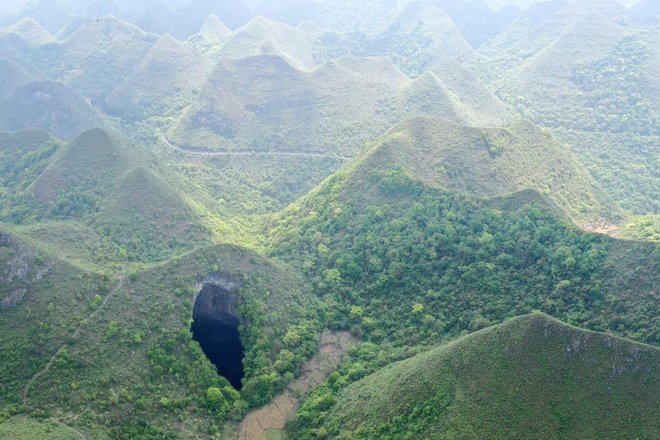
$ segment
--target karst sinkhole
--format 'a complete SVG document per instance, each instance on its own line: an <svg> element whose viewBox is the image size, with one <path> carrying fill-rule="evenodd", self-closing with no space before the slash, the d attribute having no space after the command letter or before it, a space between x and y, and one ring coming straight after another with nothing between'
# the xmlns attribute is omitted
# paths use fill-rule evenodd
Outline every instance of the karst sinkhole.
<svg viewBox="0 0 660 440"><path fill-rule="evenodd" d="M191 328L193 339L199 343L206 356L216 367L219 374L227 379L235 389L240 390L242 386L241 381L244 375L243 365L244 349L241 342L238 327L240 322L234 301L229 291L213 284L204 284L196 300L193 310L193 321Z"/></svg>

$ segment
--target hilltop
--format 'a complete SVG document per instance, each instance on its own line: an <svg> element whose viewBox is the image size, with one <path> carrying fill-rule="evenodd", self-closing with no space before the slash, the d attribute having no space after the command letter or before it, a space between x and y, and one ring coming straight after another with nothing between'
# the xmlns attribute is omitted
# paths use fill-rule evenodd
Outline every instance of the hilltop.
<svg viewBox="0 0 660 440"><path fill-rule="evenodd" d="M108 96L105 100L105 104L110 112L127 120L140 119L168 114L179 110L189 104L204 83L212 68L212 63L187 45L166 34L153 45L130 74Z"/></svg>
<svg viewBox="0 0 660 440"><path fill-rule="evenodd" d="M398 166L413 178L428 185L471 194L480 197L490 198L530 189L546 194L569 218L578 223L600 219L617 220L621 214L565 146L554 140L550 134L541 130L529 122L517 122L501 128L476 128L463 126L441 119L425 117L417 117L406 121L389 131L365 156L358 172L370 174L394 165ZM423 162L418 161L421 156L425 158Z"/></svg>
<svg viewBox="0 0 660 440"><path fill-rule="evenodd" d="M256 17L243 26L233 32L217 55L217 59L242 59L263 54L280 56L297 69L308 71L315 67L315 63L311 44L306 35L301 31L288 25L260 17Z"/></svg>
<svg viewBox="0 0 660 440"><path fill-rule="evenodd" d="M657 431L659 421L654 409L660 386L657 375L660 352L657 348L604 334L584 331L538 313L509 320L500 325L485 329L388 367L346 388L337 395L335 404L329 408L314 405L323 398L315 395L300 412L299 417L306 420L322 415L323 427L330 437L353 435L358 439L393 437L411 433L420 438L435 439L449 436L476 438L652 438ZM311 438L309 430L291 431L294 438Z"/></svg>
<svg viewBox="0 0 660 440"><path fill-rule="evenodd" d="M388 17L384 25L380 24L373 30L338 32L335 27L330 31L321 31L315 38L315 56L317 60L327 61L343 55L366 56L389 56L401 70L411 77L416 77L429 70L444 63L462 63L475 60L476 52L465 39L448 14L437 6L424 1L412 1L404 3L385 16Z"/></svg>
<svg viewBox="0 0 660 440"><path fill-rule="evenodd" d="M2 213L3 218L19 223L16 230L46 252L57 252L67 261L84 268L166 260L177 254L218 242L247 242L241 222L228 218L222 218L207 208L207 200L160 165L150 153L103 129L93 129L82 134L68 144L63 145L39 132L26 132L6 138L6 149L30 141L30 149L7 151L13 159L7 163L14 174L1 189L7 201Z"/></svg>
<svg viewBox="0 0 660 440"><path fill-rule="evenodd" d="M449 83L457 87L456 94L434 74L430 73L412 81L394 66L390 60L380 57L344 57L325 63L310 72L298 70L283 58L271 54L231 61L222 61L217 65L197 100L185 113L170 134L172 140L182 145L215 149L333 152L353 156L364 142L374 138L404 118L421 114L445 117L459 122L495 124L506 120L507 112L496 105L493 97L484 88L474 87L489 105L479 106L476 101L461 101L458 97L462 91L457 80Z"/></svg>
<svg viewBox="0 0 660 440"><path fill-rule="evenodd" d="M53 36L35 20L31 17L27 17L9 26L0 29L0 33L14 33L33 46L38 46L47 44L53 41Z"/></svg>
<svg viewBox="0 0 660 440"><path fill-rule="evenodd" d="M70 139L89 129L106 125L102 115L87 102L85 98L63 83L54 81L42 81L25 84L16 89L13 94L4 100L0 101L0 129L11 131L17 131L28 128L37 128L47 131L60 138Z"/></svg>

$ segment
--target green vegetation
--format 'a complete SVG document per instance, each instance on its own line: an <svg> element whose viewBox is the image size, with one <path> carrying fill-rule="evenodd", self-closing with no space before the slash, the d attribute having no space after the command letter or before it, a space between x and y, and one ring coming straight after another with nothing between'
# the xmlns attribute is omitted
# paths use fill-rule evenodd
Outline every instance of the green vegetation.
<svg viewBox="0 0 660 440"><path fill-rule="evenodd" d="M76 440L80 439L80 435L67 427L55 421L39 421L22 416L17 416L0 423L0 437L9 439L18 440L49 439L47 440Z"/></svg>
<svg viewBox="0 0 660 440"><path fill-rule="evenodd" d="M654 10L648 1L629 11L614 0L552 1L524 10L510 7L495 11L476 1L312 0L226 0L95 1L63 0L0 5L0 130L0 169L0 438L173 439L231 439L259 434L278 439L552 438L653 438L657 430L660 257L658 146L659 34ZM230 340L218 361L211 343Z"/></svg>
<svg viewBox="0 0 660 440"><path fill-rule="evenodd" d="M459 194L430 188L410 178L403 169L386 163L378 166L366 159L363 166L336 175L296 206L285 212L273 226L271 237L272 255L285 259L302 271L330 307L330 321L338 327L349 327L369 340L415 345L478 328L481 322L494 322L539 309L574 324L597 330L609 330L647 342L658 343L659 329L653 322L654 285L657 281L657 248L649 246L651 253L636 262L639 268L647 267L648 273L634 283L641 288L624 293L623 287L634 281L606 269L608 260L618 261L611 250L611 240L579 231L553 214L543 199L533 192L521 193L506 199L486 202ZM363 316L349 313L352 306L362 306ZM412 313L415 304L424 304L424 313Z"/></svg>
<svg viewBox="0 0 660 440"><path fill-rule="evenodd" d="M29 131L7 136L3 140L8 156L2 196L7 202L0 213L3 220L21 224L16 231L42 249L56 253L77 265L115 266L133 263L161 261L196 248L221 241L245 243L252 240L243 232L247 227L231 219L224 220L208 209L205 198L192 190L185 192L181 189L182 182L156 162L150 154L105 130L95 129L86 132L64 146L39 131Z"/></svg>
<svg viewBox="0 0 660 440"><path fill-rule="evenodd" d="M2 370L3 408L19 408L28 378L34 378L25 402L34 413L55 417L85 433L104 432L115 438L134 438L152 431L178 437L200 435L231 418L240 418L250 406L264 403L294 377L301 365L315 350L320 329L317 301L300 282L253 252L230 246L216 246L187 255L176 261L123 279L99 278L45 257L40 264L28 262L30 273L41 272L44 265L50 269L42 278L25 277L32 289L29 296L3 311L29 324L23 328L12 326L13 320L2 320L2 363L7 367ZM244 387L240 394L233 390L225 379L220 377L190 335L190 312L196 293L195 284L210 274L233 280L241 286L236 292L240 314L244 323L241 336L246 347ZM44 369L48 359L62 346L49 369ZM71 411L85 416L71 420Z"/></svg>
<svg viewBox="0 0 660 440"><path fill-rule="evenodd" d="M347 387L346 380L351 381L350 373L336 376L319 389L307 402L290 428L289 436L296 439L317 438L324 432L327 438L358 439L523 438L652 438L657 431L658 421L654 401L660 389L657 372L660 352L657 348L610 336L576 329L542 314L532 314L507 321L503 324L482 330L383 369Z"/></svg>

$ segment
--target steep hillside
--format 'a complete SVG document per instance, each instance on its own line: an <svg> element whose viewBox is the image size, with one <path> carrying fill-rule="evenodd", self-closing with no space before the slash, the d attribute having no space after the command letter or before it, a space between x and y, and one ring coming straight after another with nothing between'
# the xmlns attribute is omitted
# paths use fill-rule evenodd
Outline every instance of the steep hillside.
<svg viewBox="0 0 660 440"><path fill-rule="evenodd" d="M70 139L86 130L106 125L102 117L83 97L61 82L51 81L42 81L26 84L18 88L11 96L0 102L0 128L9 131L16 131L28 128L38 128L49 132L56 136L66 139Z"/></svg>
<svg viewBox="0 0 660 440"><path fill-rule="evenodd" d="M601 235L584 233L568 222L566 215L576 215L561 197L574 198L576 194L595 195L584 190L591 181L580 167L566 160L564 150L546 139L544 155L529 147L536 130L526 125L511 129L480 130L443 123L425 124L413 119L411 128L398 134L395 130L360 157L275 218L268 228L270 255L282 259L304 273L317 292L332 305L329 317L334 325L351 328L373 342L414 346L479 328L486 324L538 309L575 324L595 330L607 330L655 344L659 329L653 322L658 291L657 245L643 244L633 251L636 277L615 261L622 256L619 242ZM506 155L526 157L526 163L518 173L507 167ZM554 186L554 202L530 189L545 185ZM503 146L501 151L490 156L488 143ZM514 191L521 192L485 200L479 197L502 195ZM449 125L439 136L431 131ZM574 182L571 188L557 182Z"/></svg>
<svg viewBox="0 0 660 440"><path fill-rule="evenodd" d="M199 31L195 34L189 37L188 42L194 47L204 53L215 54L230 37L232 32L216 15L210 15L203 24Z"/></svg>
<svg viewBox="0 0 660 440"><path fill-rule="evenodd" d="M532 314L507 321L503 324L488 328L388 367L348 387L338 394L335 405L329 409L317 404L324 396L313 396L299 413L299 422L319 417L328 438L350 437L358 439L415 437L428 439L455 438L546 438L652 438L658 430L660 421L654 409L660 389L658 366L660 349L599 333L590 332L569 326L542 314ZM291 438L314 438L309 430L294 431Z"/></svg>
<svg viewBox="0 0 660 440"><path fill-rule="evenodd" d="M33 46L37 46L49 43L53 41L53 36L36 21L32 17L27 17L9 26L0 29L0 33L15 33Z"/></svg>
<svg viewBox="0 0 660 440"><path fill-rule="evenodd" d="M2 189L3 197L7 202L2 212L3 218L21 224L18 231L46 251L58 251L68 261L82 267L159 261L198 247L218 242L246 242L245 228L240 221L220 217L206 208L207 200L163 168L155 164L155 158L139 147L130 144L107 131L95 129L84 133L63 148L39 132L26 132L8 137L3 143L13 160L7 163L8 173ZM34 145L30 151L11 151L14 145L25 145L26 139Z"/></svg>
<svg viewBox="0 0 660 440"><path fill-rule="evenodd" d="M38 70L26 63L15 59L0 57L0 100L4 99L10 96L20 87L28 83L40 81L44 79L43 75Z"/></svg>
<svg viewBox="0 0 660 440"><path fill-rule="evenodd" d="M44 171L55 153L62 145L60 141L39 130L33 129L14 133L0 133L0 189L0 197L3 201L2 220L11 218L11 207L16 203L16 199L20 197Z"/></svg>
<svg viewBox="0 0 660 440"><path fill-rule="evenodd" d="M264 54L280 56L297 69L308 71L315 67L311 44L306 36L302 31L285 24L258 17L252 20L234 32L220 51L218 55L219 58L240 59Z"/></svg>
<svg viewBox="0 0 660 440"><path fill-rule="evenodd" d="M572 145L575 152L599 183L620 205L636 214L655 213L657 209L655 193L657 168L652 150L658 142L658 129L660 118L660 86L657 80L657 61L660 57L657 31L625 28L625 8L613 1L593 0L588 9L578 2L571 2L534 23L528 18L513 24L509 31L484 47L481 51L486 61L481 71L485 77L491 77L490 87L520 114L543 126L552 128L559 139Z"/></svg>
<svg viewBox="0 0 660 440"><path fill-rule="evenodd" d="M465 99L459 94L466 88L457 86L455 91L450 89L433 74L427 74L412 82L385 58L367 58L345 57L326 63L310 72L299 71L281 57L264 55L235 61L224 61L218 64L195 104L189 108L170 134L170 139L181 145L214 149L270 151L299 151L313 153L332 153L348 156L354 155L364 142L377 136L405 117L426 114L474 124L497 124L506 120L507 112L492 104L496 102L484 88L479 91L489 105L479 106L477 102Z"/></svg>
<svg viewBox="0 0 660 440"><path fill-rule="evenodd" d="M110 93L105 102L111 112L127 120L144 119L155 116L163 116L180 110L191 102L195 93L201 88L212 68L212 64L200 54L186 45L169 35L165 35L158 40L155 45L151 48L129 76L125 78L119 86Z"/></svg>
<svg viewBox="0 0 660 440"><path fill-rule="evenodd" d="M0 323L5 337L1 340L3 364L12 368L2 368L2 406L26 404L33 412L42 412L91 437L101 434L121 438L135 438L158 435L168 438L206 437L230 417L240 417L249 407L267 401L292 377L302 363L315 349L320 327L315 313L316 301L298 280L253 252L230 246L214 246L141 273L110 278L81 273L66 278L66 271L56 266L43 279L30 283L25 298L12 308L0 310ZM191 340L190 321L197 297L214 288L226 296L222 313L232 313L241 323L240 334L245 350L245 377L240 395L219 376L196 342ZM185 416L173 424L171 411Z"/></svg>
<svg viewBox="0 0 660 440"><path fill-rule="evenodd" d="M235 61L223 61L218 64L196 103L187 111L172 133L172 139L180 144L216 148L261 150L336 151L341 147L346 152L354 151L366 138L360 131L369 131L368 136L377 135L379 129L372 118L378 97L393 92L406 81L405 76L396 71L392 82L372 79L368 76L359 75L331 62L309 73L298 70L278 56L264 55Z"/></svg>
<svg viewBox="0 0 660 440"><path fill-rule="evenodd" d="M108 93L122 82L132 71L156 41L156 35L147 34L135 26L114 17L108 17L86 21L65 40L61 43L42 46L33 55L36 64L46 70L49 77L58 79L70 85L85 96L96 100Z"/></svg>
<svg viewBox="0 0 660 440"><path fill-rule="evenodd" d="M58 259L39 251L28 242L0 224L0 259L1 263L0 278L0 327L4 336L0 341L2 348L0 355L2 386L0 404L5 411L8 405L20 404L22 391L29 379L39 372L59 346L63 344L82 319L88 315L88 302L93 300L96 293L103 292L104 284L100 276L84 273Z"/></svg>
<svg viewBox="0 0 660 440"><path fill-rule="evenodd" d="M503 128L483 129L465 127L440 119L419 117L406 121L389 132L379 143L361 167L369 172L395 163L411 176L429 185L489 198L503 195L527 189L532 189L545 194L565 212L568 217L579 223L596 219L618 220L619 212L566 148L531 123L519 122ZM425 157L421 163L419 157Z"/></svg>

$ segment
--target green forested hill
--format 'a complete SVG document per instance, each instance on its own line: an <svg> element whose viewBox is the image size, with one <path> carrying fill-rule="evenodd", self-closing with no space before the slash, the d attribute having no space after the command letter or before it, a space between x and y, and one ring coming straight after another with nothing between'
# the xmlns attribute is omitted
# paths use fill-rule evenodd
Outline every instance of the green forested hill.
<svg viewBox="0 0 660 440"><path fill-rule="evenodd" d="M97 264L165 260L175 254L220 241L225 242L241 242L243 226L208 210L203 196L191 189L187 191L182 188L183 183L156 161L155 157L143 149L104 129L93 129L82 134L68 144L62 145L37 131L28 131L8 137L5 141L9 160L7 164L16 176L6 181L3 191L5 205L2 213L5 220L21 223L20 230L51 251L59 252L69 261ZM22 147L27 141L30 149Z"/></svg>
<svg viewBox="0 0 660 440"><path fill-rule="evenodd" d="M491 41L481 49L485 66L481 71L499 96L521 114L542 126L552 128L560 139L571 144L578 157L588 168L597 181L620 205L636 214L656 212L657 165L654 158L657 147L660 110L657 76L658 42L657 31L627 25L623 7L614 1L593 0L589 9L578 2L570 3L537 22L523 18L511 25L509 30Z"/></svg>
<svg viewBox="0 0 660 440"><path fill-rule="evenodd" d="M340 391L335 398L319 391L300 412L298 422L291 431L291 438L317 438L322 429L329 438L356 439L389 438L393 439L488 438L526 439L531 438L557 439L564 438L598 439L607 438L653 438L660 427L660 420L655 410L660 384L657 371L660 352L657 348L603 334L584 331L564 324L542 314L532 314L507 321L503 324L485 329L388 367ZM308 420L321 422L320 427L312 431L300 427Z"/></svg>
<svg viewBox="0 0 660 440"><path fill-rule="evenodd" d="M210 247L140 273L120 273L118 278L81 271L31 247L17 236L3 232L1 236L0 257L5 264L25 270L0 273L4 280L0 288L1 344L3 414L19 413L24 404L37 415L50 416L74 426L91 437L134 438L144 436L165 438L206 436L231 417L240 417L248 407L266 402L289 381L304 360L312 354L319 331L316 300L299 280L252 251L230 246ZM190 313L197 291L196 285L203 282L231 283L235 292L238 310L246 323L241 336L247 349L244 363L246 373L245 386L240 396L215 371L196 343L190 340ZM219 400L209 392L209 388L223 389ZM86 407L81 418L72 415ZM0 432L10 428L0 423Z"/></svg>
<svg viewBox="0 0 660 440"><path fill-rule="evenodd" d="M638 278L628 277L628 271L609 270L608 265L618 262L617 241L581 232L561 219L544 198L533 192L517 193L507 198L485 201L444 189L433 189L414 179L401 165L391 161L374 162L368 155L362 164L339 172L306 197L279 216L270 231L272 255L287 261L303 272L315 288L331 305L334 325L349 326L372 340L413 345L495 322L507 317L539 309L575 324L598 330L612 330L648 342L657 343L658 329L653 323L657 288L657 246L648 245L635 264L640 270Z"/></svg>

